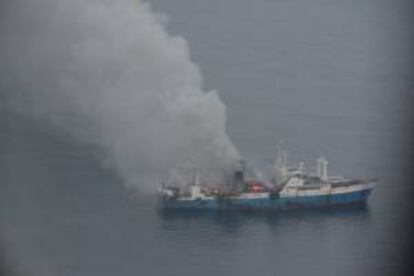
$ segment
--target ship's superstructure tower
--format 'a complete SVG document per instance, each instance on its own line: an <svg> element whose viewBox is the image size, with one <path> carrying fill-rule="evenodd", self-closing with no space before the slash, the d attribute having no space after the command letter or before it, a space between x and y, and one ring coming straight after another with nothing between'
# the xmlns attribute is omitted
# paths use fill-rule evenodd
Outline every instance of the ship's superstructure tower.
<svg viewBox="0 0 414 276"><path fill-rule="evenodd" d="M320 156L316 161L316 173L318 177L322 180L327 180L328 178L327 168L328 162L323 156Z"/></svg>
<svg viewBox="0 0 414 276"><path fill-rule="evenodd" d="M277 185L282 185L291 179L291 178L296 177L302 178L306 176L306 170L305 166L303 162L299 162L297 166L290 167L288 164L288 151L283 148L283 143L279 142L277 149L277 158L274 164L274 168L272 181Z"/></svg>

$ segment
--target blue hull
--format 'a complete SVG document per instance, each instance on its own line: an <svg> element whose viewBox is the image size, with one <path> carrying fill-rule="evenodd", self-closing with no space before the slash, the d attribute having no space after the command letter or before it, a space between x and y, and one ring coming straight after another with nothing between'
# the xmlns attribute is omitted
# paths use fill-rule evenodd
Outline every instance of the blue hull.
<svg viewBox="0 0 414 276"><path fill-rule="evenodd" d="M199 200L187 200L165 199L160 199L161 208L168 209L197 210L283 210L307 208L322 207L326 207L352 204L365 203L373 189L366 189L358 191L340 194L320 195L316 196L284 197L248 199L236 198L213 199Z"/></svg>

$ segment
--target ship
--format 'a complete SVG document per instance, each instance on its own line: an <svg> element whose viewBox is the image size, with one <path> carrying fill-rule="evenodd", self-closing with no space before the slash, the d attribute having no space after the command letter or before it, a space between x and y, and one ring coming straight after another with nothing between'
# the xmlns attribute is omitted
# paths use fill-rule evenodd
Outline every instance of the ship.
<svg viewBox="0 0 414 276"><path fill-rule="evenodd" d="M189 181L179 186L171 186L163 180L158 190L159 205L161 209L166 210L284 210L346 206L366 203L378 180L377 178L356 179L339 176L329 176L327 171L328 161L322 156L316 159L316 172L310 174L306 173L303 162L295 167L289 167L287 163L287 150L279 150L278 158L274 163L272 177L268 180L259 180L253 177L246 177L246 167L244 161L235 169L231 179L228 183L214 187L200 184L199 171L197 167L193 167Z"/></svg>

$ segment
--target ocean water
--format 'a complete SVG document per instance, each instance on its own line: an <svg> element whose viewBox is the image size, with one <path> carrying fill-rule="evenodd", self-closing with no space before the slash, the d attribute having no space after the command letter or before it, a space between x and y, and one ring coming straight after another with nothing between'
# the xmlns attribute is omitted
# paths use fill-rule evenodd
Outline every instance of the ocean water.
<svg viewBox="0 0 414 276"><path fill-rule="evenodd" d="M154 195L130 193L115 172L101 165L99 149L78 142L63 132L47 124L17 113L4 102L0 107L0 186L1 244L4 267L11 273L30 275L238 275L386 275L400 271L404 261L402 246L409 238L404 222L409 207L406 198L410 185L404 175L404 153L412 150L410 135L411 126L407 122L408 108L404 103L409 100L405 92L408 62L407 53L413 43L406 38L407 21L403 3L377 0L356 1L322 0L263 0L251 1L151 0L154 10L169 15L168 29L170 33L184 36L189 44L193 60L200 65L206 89L217 89L227 108L229 134L245 158L254 166L265 166L267 158L273 157L278 141L283 140L288 148L292 162L306 160L309 170L313 170L313 159L323 154L329 158L330 173L359 177L376 176L381 180L365 208L271 213L161 213L156 210Z"/></svg>

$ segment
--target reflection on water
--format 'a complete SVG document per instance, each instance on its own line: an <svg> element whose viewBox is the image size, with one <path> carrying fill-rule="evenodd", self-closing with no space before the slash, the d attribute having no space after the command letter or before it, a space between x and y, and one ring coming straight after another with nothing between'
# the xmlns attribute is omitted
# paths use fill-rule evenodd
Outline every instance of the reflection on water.
<svg viewBox="0 0 414 276"><path fill-rule="evenodd" d="M251 275L260 271L259 275L272 275L276 270L282 274L296 275L310 271L327 275L337 272L338 267L346 268L351 263L357 264L363 260L363 253L370 244L366 242L366 238L372 226L369 206L364 204L344 207L287 211L278 212L266 211L255 212L251 211L208 212L160 210L157 215L160 221L157 237L161 238L164 244L170 248L178 248L196 254L188 258L197 262L202 258L209 258L215 265L239 275ZM322 267L321 254L324 258Z"/></svg>
<svg viewBox="0 0 414 276"><path fill-rule="evenodd" d="M180 232L196 236L203 235L208 236L223 235L246 234L252 237L258 231L263 231L264 229L271 234L278 234L283 236L292 234L292 229L300 229L313 231L315 229L332 228L332 231L344 231L340 228L371 223L369 207L365 204L360 204L330 208L324 208L300 210L278 211L215 211L200 211L158 210L158 216L161 222L160 230L176 234Z"/></svg>
<svg viewBox="0 0 414 276"><path fill-rule="evenodd" d="M169 210L161 209L157 211L159 216L167 225L178 224L193 221L197 221L197 223L205 223L209 224L213 223L229 229L234 229L242 226L246 224L259 223L265 223L272 227L282 225L287 222L293 223L295 221L321 223L327 221L338 220L369 221L370 213L369 205L365 204L356 204L358 205L339 206L328 208L321 208L297 210L275 211L223 211L175 210Z"/></svg>

